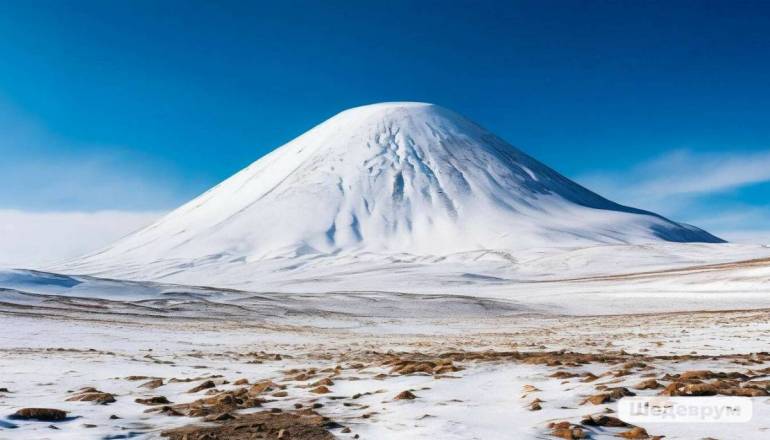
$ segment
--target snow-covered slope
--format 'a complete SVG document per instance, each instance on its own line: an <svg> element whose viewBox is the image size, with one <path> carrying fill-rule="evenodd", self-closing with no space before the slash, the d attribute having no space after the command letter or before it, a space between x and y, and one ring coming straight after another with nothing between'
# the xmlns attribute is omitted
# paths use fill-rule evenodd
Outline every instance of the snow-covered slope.
<svg viewBox="0 0 770 440"><path fill-rule="evenodd" d="M439 106L420 103L381 103L352 109L339 114L278 149L152 225L98 252L56 269L79 273L119 274L124 276L158 278L204 266L215 272L220 265L243 265L271 259L323 255L384 254L443 255L493 249L511 252L538 247L573 247L591 245L660 242L718 242L722 240L692 226L677 223L652 213L616 204L578 185L465 118Z"/></svg>

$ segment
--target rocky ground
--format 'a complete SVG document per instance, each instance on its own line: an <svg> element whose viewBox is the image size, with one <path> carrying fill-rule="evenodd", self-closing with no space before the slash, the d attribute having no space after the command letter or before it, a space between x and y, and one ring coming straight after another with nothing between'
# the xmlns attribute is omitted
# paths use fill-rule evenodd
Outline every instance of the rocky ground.
<svg viewBox="0 0 770 440"><path fill-rule="evenodd" d="M213 316L161 317L132 313L101 315L93 304L85 314L77 302L64 313L52 314L50 308L3 304L0 311L0 438L45 438L296 439L356 439L651 438L765 438L770 435L770 353L770 312L764 310L577 317L534 314L507 316L445 316L379 319L336 315L328 323L323 316L287 317L271 324L224 319ZM750 396L755 402L752 421L739 425L654 424L636 427L616 419L616 400L632 395L711 395Z"/></svg>

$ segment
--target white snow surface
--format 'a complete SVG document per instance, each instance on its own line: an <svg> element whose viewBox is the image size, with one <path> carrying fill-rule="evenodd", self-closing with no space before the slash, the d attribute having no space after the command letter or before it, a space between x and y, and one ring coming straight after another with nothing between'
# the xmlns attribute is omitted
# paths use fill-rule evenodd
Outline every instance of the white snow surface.
<svg viewBox="0 0 770 440"><path fill-rule="evenodd" d="M477 259L479 252L507 255L554 247L573 249L601 244L615 245L672 242L718 242L722 240L692 226L676 223L658 215L613 203L573 182L460 115L435 105L420 103L383 103L351 109L335 116L269 154L157 222L96 253L50 269L59 272L216 285L239 285L254 282L263 265L320 257L338 257L384 261L404 255L427 260L462 255Z"/></svg>

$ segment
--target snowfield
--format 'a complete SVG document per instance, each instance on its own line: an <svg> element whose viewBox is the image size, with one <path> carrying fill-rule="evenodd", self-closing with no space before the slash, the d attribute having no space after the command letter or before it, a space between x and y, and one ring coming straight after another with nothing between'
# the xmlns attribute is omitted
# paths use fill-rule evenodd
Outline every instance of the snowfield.
<svg viewBox="0 0 770 440"><path fill-rule="evenodd" d="M684 373L736 374L746 378L740 389L755 393L753 419L746 424L644 424L647 433L673 439L729 438L762 439L770 427L767 383L770 376L770 356L764 354L770 340L770 317L766 293L696 295L651 292L636 294L621 281L579 281L571 285L594 285L574 294L565 282L557 293L544 289L527 292L512 300L463 295L413 294L390 292L285 293L254 292L111 280L14 270L0 275L0 390L0 434L3 439L158 439L173 435L174 429L191 424L193 430L214 428L280 410L285 416L304 417L311 411L334 422L322 430L332 438L403 439L465 439L554 438L551 423L568 422L596 440L610 440L631 428L590 425L585 415L599 416L618 409L616 398L596 405L585 401L609 388L644 396L658 395L664 388L637 390L638 384L653 377L666 387ZM58 422L19 420L9 416L25 406L67 410L69 419ZM252 403L233 406L200 403L246 392L259 397ZM107 394L115 401L103 404L74 400L86 386ZM136 401L162 397L171 403L152 405ZM715 309L711 312L665 313L680 307L684 310ZM401 368L446 368L443 374ZM406 390L417 396L412 400L395 399ZM271 440L279 435L268 426L262 430ZM594 310L623 314L591 315ZM737 311L735 305L757 309ZM220 436L213 439L252 438Z"/></svg>

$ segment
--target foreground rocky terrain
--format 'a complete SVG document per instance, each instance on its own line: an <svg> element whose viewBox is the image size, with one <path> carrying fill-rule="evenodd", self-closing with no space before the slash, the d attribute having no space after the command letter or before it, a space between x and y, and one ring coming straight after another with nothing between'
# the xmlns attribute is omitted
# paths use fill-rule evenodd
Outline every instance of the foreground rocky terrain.
<svg viewBox="0 0 770 440"><path fill-rule="evenodd" d="M475 298L435 298L428 304L422 296L336 296L338 303L366 301L377 314L330 312L323 307L292 308L277 299L261 318L251 313L241 317L237 306L189 297L169 301L123 301L35 294L6 290L0 308L0 438L94 438L247 439L407 438L424 439L581 438L764 438L769 435L770 347L770 310L580 316L534 313ZM754 418L746 424L657 424L633 426L616 419L617 399L635 395L713 395L750 396L754 401Z"/></svg>

